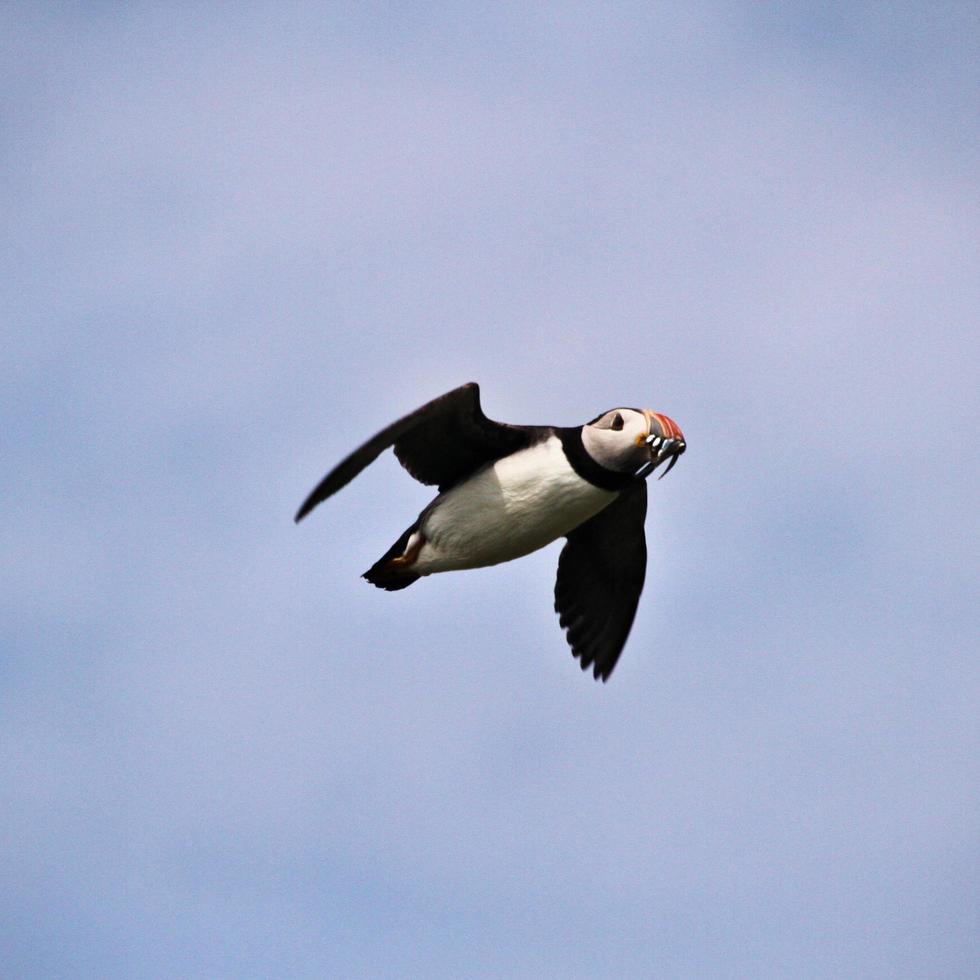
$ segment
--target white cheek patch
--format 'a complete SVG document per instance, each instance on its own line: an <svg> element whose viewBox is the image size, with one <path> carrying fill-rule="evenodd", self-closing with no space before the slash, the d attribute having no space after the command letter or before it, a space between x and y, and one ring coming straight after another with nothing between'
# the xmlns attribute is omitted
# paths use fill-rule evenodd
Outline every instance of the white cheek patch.
<svg viewBox="0 0 980 980"><path fill-rule="evenodd" d="M591 458L600 465L613 471L621 469L623 458L632 451L632 445L628 435L624 431L601 430L586 426L582 433L583 445Z"/></svg>
<svg viewBox="0 0 980 980"><path fill-rule="evenodd" d="M646 441L650 433L650 424L646 414L635 409L622 408L612 410L601 418L602 428L595 424L585 426L582 431L583 445L592 459L604 468L617 472L631 472L648 461L649 453ZM621 415L625 426L620 430L613 430L604 423L617 414Z"/></svg>

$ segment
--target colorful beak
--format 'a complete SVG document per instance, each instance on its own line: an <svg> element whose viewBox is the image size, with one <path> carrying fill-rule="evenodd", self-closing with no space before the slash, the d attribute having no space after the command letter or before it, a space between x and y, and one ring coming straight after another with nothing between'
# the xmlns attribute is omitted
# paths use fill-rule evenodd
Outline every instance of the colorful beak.
<svg viewBox="0 0 980 980"><path fill-rule="evenodd" d="M644 414L648 419L649 433L644 441L649 448L650 454L650 462L644 466L637 475L644 477L653 472L660 464L669 459L667 469L660 475L661 479L672 469L680 455L686 450L686 441L678 425L666 415L644 409Z"/></svg>

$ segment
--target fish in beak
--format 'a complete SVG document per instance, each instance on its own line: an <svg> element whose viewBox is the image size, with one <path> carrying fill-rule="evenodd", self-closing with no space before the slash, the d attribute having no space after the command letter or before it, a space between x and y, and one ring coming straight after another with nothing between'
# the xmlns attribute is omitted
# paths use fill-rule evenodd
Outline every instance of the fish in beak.
<svg viewBox="0 0 980 980"><path fill-rule="evenodd" d="M644 409L649 425L649 430L644 442L650 452L650 461L642 467L637 476L646 477L664 462L669 460L667 467L660 475L660 479L667 475L676 463L681 454L686 450L686 441L678 425L670 417Z"/></svg>

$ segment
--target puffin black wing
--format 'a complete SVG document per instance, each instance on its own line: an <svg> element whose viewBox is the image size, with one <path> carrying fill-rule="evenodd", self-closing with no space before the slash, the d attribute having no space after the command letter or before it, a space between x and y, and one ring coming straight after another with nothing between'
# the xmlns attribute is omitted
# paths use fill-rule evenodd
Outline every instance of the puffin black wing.
<svg viewBox="0 0 980 980"><path fill-rule="evenodd" d="M644 522L647 505L646 483L638 481L629 485L614 502L568 534L566 543L560 555L555 590L555 608L574 656L579 658L583 671L592 665L594 677L606 681L613 670L631 629L645 577L646 553Z"/></svg>
<svg viewBox="0 0 980 980"><path fill-rule="evenodd" d="M295 518L298 522L315 507L350 482L385 450L393 446L396 457L414 478L425 484L437 484L441 491L456 483L483 465L508 455L531 444L536 436L534 427L508 425L489 420L481 410L478 385L471 382L434 399L383 430L351 454L323 478L301 506Z"/></svg>

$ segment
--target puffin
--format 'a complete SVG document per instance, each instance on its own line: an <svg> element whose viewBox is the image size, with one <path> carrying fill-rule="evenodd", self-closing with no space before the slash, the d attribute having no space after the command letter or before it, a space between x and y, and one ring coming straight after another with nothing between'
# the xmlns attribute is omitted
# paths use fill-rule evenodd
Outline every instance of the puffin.
<svg viewBox="0 0 980 980"><path fill-rule="evenodd" d="M564 536L554 593L555 609L574 658L604 683L610 677L630 632L644 583L646 564L644 523L647 506L646 477L664 463L663 478L687 448L680 427L668 416L645 409L616 407L577 427L514 425L491 420L481 411L479 385L471 381L433 400L383 429L333 468L308 495L295 516L296 523L346 485L389 447L409 474L423 484L437 486L438 494L363 577L382 590L398 591L433 573L490 566L522 557Z"/></svg>

